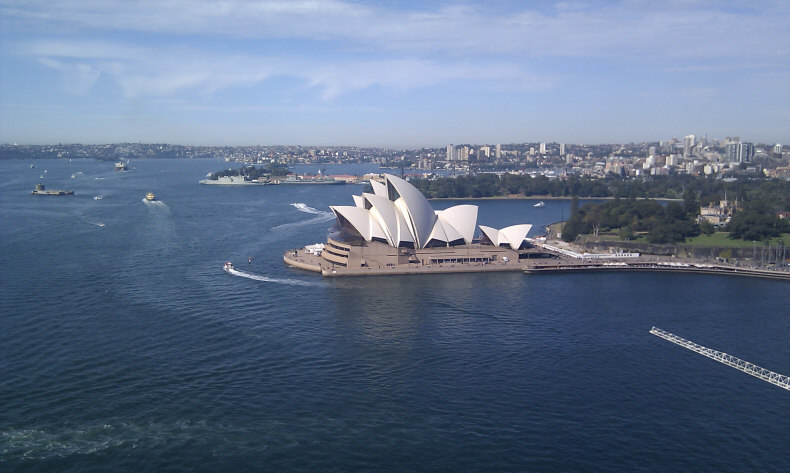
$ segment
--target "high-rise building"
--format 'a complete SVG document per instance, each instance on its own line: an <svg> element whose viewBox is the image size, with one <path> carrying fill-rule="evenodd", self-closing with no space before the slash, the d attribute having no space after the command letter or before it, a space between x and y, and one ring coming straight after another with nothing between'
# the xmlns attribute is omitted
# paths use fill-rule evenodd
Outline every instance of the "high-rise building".
<svg viewBox="0 0 790 473"><path fill-rule="evenodd" d="M560 156L564 156L565 154L565 145L564 143L560 143L559 148Z"/></svg>
<svg viewBox="0 0 790 473"><path fill-rule="evenodd" d="M455 151L454 145L451 144L447 146L446 157L447 161L451 161L454 160L454 149Z"/></svg>
<svg viewBox="0 0 790 473"><path fill-rule="evenodd" d="M495 157L498 162L501 158L501 144L497 144L495 150ZM780 151L781 153L781 150Z"/></svg>
<svg viewBox="0 0 790 473"><path fill-rule="evenodd" d="M733 141L725 144L725 157L727 161L731 162L744 163L751 162L751 160L754 155L754 147L752 143L737 141Z"/></svg>
<svg viewBox="0 0 790 473"><path fill-rule="evenodd" d="M459 148L459 153L458 159L462 161L468 161L469 159L469 148L466 146L464 146Z"/></svg>
<svg viewBox="0 0 790 473"><path fill-rule="evenodd" d="M695 145L695 135L688 135L684 138L683 155L685 157L689 157Z"/></svg>
<svg viewBox="0 0 790 473"><path fill-rule="evenodd" d="M648 155L651 156L655 156L656 154L656 148L655 146L651 146L650 148L649 146L649 151Z"/></svg>
<svg viewBox="0 0 790 473"><path fill-rule="evenodd" d="M543 142L539 144L540 149L540 153L541 155L545 155L546 153L546 144L547 143Z"/></svg>
<svg viewBox="0 0 790 473"><path fill-rule="evenodd" d="M774 145L773 149L773 153L776 154L782 154L782 152L783 148L781 144L778 143Z"/></svg>

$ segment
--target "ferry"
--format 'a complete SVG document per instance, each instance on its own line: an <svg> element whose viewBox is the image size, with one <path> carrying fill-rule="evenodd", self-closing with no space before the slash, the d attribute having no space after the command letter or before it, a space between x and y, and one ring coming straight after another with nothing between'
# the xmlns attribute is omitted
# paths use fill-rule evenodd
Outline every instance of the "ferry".
<svg viewBox="0 0 790 473"><path fill-rule="evenodd" d="M533 205L533 207L538 208L540 208L545 207L545 203L543 201L539 201L539 202Z"/></svg>
<svg viewBox="0 0 790 473"><path fill-rule="evenodd" d="M224 271L229 272L234 269L232 262L226 262L223 267Z"/></svg>
<svg viewBox="0 0 790 473"><path fill-rule="evenodd" d="M128 163L122 162L124 161L120 161L116 163L114 167L115 171L126 171L128 168Z"/></svg>
<svg viewBox="0 0 790 473"><path fill-rule="evenodd" d="M155 200L155 196L153 192L149 192L145 195L145 199L148 201L153 201Z"/></svg>

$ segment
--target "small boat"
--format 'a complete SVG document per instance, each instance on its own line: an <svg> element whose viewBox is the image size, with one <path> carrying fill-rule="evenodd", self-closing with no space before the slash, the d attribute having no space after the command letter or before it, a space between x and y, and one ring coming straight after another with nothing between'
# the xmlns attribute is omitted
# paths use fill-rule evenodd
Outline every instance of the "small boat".
<svg viewBox="0 0 790 473"><path fill-rule="evenodd" d="M145 198L147 201L154 201L155 199L155 194L151 192L147 192L149 193L146 193Z"/></svg>
<svg viewBox="0 0 790 473"><path fill-rule="evenodd" d="M539 201L539 202L533 205L533 207L538 208L545 207L545 203L543 201Z"/></svg>
<svg viewBox="0 0 790 473"><path fill-rule="evenodd" d="M98 200L97 201L102 199L104 197L100 195L96 195L98 196L94 196L94 200Z"/></svg>
<svg viewBox="0 0 790 473"><path fill-rule="evenodd" d="M232 262L226 262L223 267L224 271L229 272L234 269Z"/></svg>

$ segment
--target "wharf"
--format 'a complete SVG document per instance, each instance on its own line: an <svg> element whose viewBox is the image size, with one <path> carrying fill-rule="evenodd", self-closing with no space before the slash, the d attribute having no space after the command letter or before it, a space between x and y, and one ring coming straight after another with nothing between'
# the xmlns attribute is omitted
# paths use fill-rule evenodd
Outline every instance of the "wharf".
<svg viewBox="0 0 790 473"><path fill-rule="evenodd" d="M596 262L583 262L557 261L547 264L541 264L529 265L524 268L524 272L528 274L582 272L642 271L657 272L677 272L711 274L718 274L755 277L775 279L790 280L790 272L738 267L728 265L668 262L643 261L613 262L608 263Z"/></svg>

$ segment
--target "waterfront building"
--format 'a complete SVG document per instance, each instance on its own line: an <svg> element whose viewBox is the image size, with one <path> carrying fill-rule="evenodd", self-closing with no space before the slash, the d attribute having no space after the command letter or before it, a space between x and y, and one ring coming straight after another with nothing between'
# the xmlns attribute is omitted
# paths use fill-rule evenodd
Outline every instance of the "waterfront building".
<svg viewBox="0 0 790 473"><path fill-rule="evenodd" d="M319 272L326 276L471 271L497 271L520 270L522 260L528 257L530 245L525 237L533 225L519 224L499 229L486 226L477 226L478 206L463 204L436 211L420 191L403 179L385 173L382 182L370 180L373 192L353 196L354 206L329 206L336 218L320 257L306 252L304 248L286 252L284 259L288 265ZM474 238L477 227L481 232L478 238Z"/></svg>

